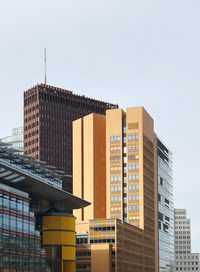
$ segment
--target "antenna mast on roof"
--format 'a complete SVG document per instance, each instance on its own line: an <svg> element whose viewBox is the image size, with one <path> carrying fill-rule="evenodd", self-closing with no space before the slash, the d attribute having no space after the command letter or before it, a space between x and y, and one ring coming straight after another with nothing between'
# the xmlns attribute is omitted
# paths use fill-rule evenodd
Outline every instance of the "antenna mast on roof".
<svg viewBox="0 0 200 272"><path fill-rule="evenodd" d="M47 69L46 65L47 67L46 54L46 46L44 49L44 73L45 71L44 79L44 83L46 86L47 82L47 78L46 71L47 73Z"/></svg>

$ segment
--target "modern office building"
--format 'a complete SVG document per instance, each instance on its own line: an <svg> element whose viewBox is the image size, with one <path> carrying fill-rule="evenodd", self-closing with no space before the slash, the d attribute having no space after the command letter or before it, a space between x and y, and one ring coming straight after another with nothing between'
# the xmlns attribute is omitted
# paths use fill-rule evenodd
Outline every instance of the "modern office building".
<svg viewBox="0 0 200 272"><path fill-rule="evenodd" d="M5 137L4 137L1 139L0 140L2 142L9 144L10 147L12 148L20 151L19 154L23 154L23 127L20 127L12 129L12 135Z"/></svg>
<svg viewBox="0 0 200 272"><path fill-rule="evenodd" d="M157 137L157 147L158 169L158 213L159 245L159 272L169 272L174 271L174 215L173 196L173 192L172 157L172 153L166 145Z"/></svg>
<svg viewBox="0 0 200 272"><path fill-rule="evenodd" d="M110 271L111 272L117 271L118 272L124 271L128 272L137 271L156 271L152 261L154 260L152 246L149 240L145 235L145 232L141 229L130 224L117 219L96 219L85 222L81 222L76 225L76 242L77 246L76 257L77 263L76 267L78 272L87 271L97 272L102 270L106 272Z"/></svg>
<svg viewBox="0 0 200 272"><path fill-rule="evenodd" d="M73 213L77 218L77 226L81 224L85 225L91 219L97 220L118 219L122 228L129 228L129 238L124 236L123 240L124 250L128 248L128 239L130 244L129 259L128 261L121 252L121 264L110 262L113 268L112 271L157 271L158 267L158 220L157 179L157 138L154 132L154 127L153 120L143 107L137 107L133 108L128 108L125 113L122 109L114 109L106 111L106 116L101 116L97 114L91 114L73 122L73 178L74 194L91 202L92 205ZM144 250L138 247L138 256L135 250L137 244L135 238L137 229L143 237L143 244L141 246L148 244L149 247ZM95 265L91 264L91 270L87 270L94 272L100 271L100 267L92 269ZM116 243L115 254L121 250ZM83 233L77 233L81 236L87 234L87 227ZM140 249L143 255L139 256Z"/></svg>
<svg viewBox="0 0 200 272"><path fill-rule="evenodd" d="M186 209L174 209L175 234L175 263L176 271L200 271L200 254L198 253L191 253L191 222L189 218L187 218L187 216Z"/></svg>
<svg viewBox="0 0 200 272"><path fill-rule="evenodd" d="M70 91L52 86L41 84L35 86L24 92L24 153L35 158L35 159L46 162L47 164L65 172L66 176L63 180L63 189L72 193L72 121L93 112L101 114L104 114L107 109L117 108L119 106L85 97L84 95L77 95Z"/></svg>
<svg viewBox="0 0 200 272"><path fill-rule="evenodd" d="M20 271L34 271L43 272L50 271L46 263L46 255L45 251L41 247L41 237L40 232L35 229L35 221L36 219L34 213L30 212L30 199L28 194L26 193L0 183L0 271L4 272L9 271L16 271L17 268L19 272Z"/></svg>
<svg viewBox="0 0 200 272"><path fill-rule="evenodd" d="M0 145L0 271L5 272L19 272L23 271L30 272L39 272L43 271L48 272L73 272L76 270L75 259L75 218L72 214L72 210L82 208L90 204L89 203L62 190L62 178L60 171L56 172L56 170L48 167L43 163L36 161L29 157L24 155L17 155L15 149L7 148L7 145L1 142Z"/></svg>

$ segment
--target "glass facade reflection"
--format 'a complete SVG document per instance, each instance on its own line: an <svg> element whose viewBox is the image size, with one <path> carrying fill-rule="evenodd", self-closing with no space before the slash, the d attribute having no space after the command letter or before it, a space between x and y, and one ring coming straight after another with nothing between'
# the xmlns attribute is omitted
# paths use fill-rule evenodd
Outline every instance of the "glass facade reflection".
<svg viewBox="0 0 200 272"><path fill-rule="evenodd" d="M173 193L172 160L172 152L157 138L158 170L158 218L159 240L159 272L170 272L174 271L174 219L173 210L174 206L173 201Z"/></svg>
<svg viewBox="0 0 200 272"><path fill-rule="evenodd" d="M20 151L19 155L20 154L23 154L23 127L20 127L12 129L12 135L5 137L0 140L1 141L10 145L10 147L16 149Z"/></svg>
<svg viewBox="0 0 200 272"><path fill-rule="evenodd" d="M30 200L28 194L5 185L0 183L0 271L4 272L5 271L37 271L39 272L48 271L45 261L46 256L44 251L41 248L41 239L40 234L35 228L35 218L34 213L30 212L29 204Z"/></svg>

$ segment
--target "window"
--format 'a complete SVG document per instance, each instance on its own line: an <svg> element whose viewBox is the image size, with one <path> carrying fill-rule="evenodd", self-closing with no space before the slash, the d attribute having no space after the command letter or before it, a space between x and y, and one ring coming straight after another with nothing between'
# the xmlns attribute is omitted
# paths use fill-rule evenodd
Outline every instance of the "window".
<svg viewBox="0 0 200 272"><path fill-rule="evenodd" d="M128 146L128 150L138 150L139 146L138 148L138 145L131 145L133 146Z"/></svg>
<svg viewBox="0 0 200 272"><path fill-rule="evenodd" d="M129 211L138 211L139 209L139 205L133 205L129 206Z"/></svg>
<svg viewBox="0 0 200 272"><path fill-rule="evenodd" d="M120 158L121 160L120 156L111 156L110 159L111 164L113 162L120 162Z"/></svg>
<svg viewBox="0 0 200 272"><path fill-rule="evenodd" d="M137 183L136 185L134 184L130 185L128 187L129 190L139 190L139 185Z"/></svg>
<svg viewBox="0 0 200 272"><path fill-rule="evenodd" d="M139 179L139 175L137 174L133 175L129 175L128 178L130 180L138 180Z"/></svg>
<svg viewBox="0 0 200 272"><path fill-rule="evenodd" d="M121 186L111 186L110 188L111 192L115 192L113 191L117 192L115 191L121 191Z"/></svg>
<svg viewBox="0 0 200 272"><path fill-rule="evenodd" d="M129 164L128 166L128 170L138 170L139 168L139 164Z"/></svg>
<svg viewBox="0 0 200 272"><path fill-rule="evenodd" d="M121 176L110 176L110 181L113 182L117 181L121 181Z"/></svg>
<svg viewBox="0 0 200 272"><path fill-rule="evenodd" d="M130 201L139 200L139 195L129 195L129 199Z"/></svg>
<svg viewBox="0 0 200 272"><path fill-rule="evenodd" d="M120 136L110 136L110 142L119 141L120 141Z"/></svg>
<svg viewBox="0 0 200 272"><path fill-rule="evenodd" d="M111 202L117 202L121 201L121 196L111 196Z"/></svg>
<svg viewBox="0 0 200 272"><path fill-rule="evenodd" d="M128 134L128 140L138 140L139 137L137 133L133 134Z"/></svg>

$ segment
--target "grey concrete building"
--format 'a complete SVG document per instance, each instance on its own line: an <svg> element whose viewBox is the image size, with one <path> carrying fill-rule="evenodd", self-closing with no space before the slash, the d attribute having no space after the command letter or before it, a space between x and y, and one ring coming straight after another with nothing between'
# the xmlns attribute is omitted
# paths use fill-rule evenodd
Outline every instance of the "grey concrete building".
<svg viewBox="0 0 200 272"><path fill-rule="evenodd" d="M175 263L176 271L184 271L188 272L193 271L200 271L199 261L200 257L200 253L192 253L191 250L191 221L187 216L186 209L175 209L174 212L175 234Z"/></svg>

